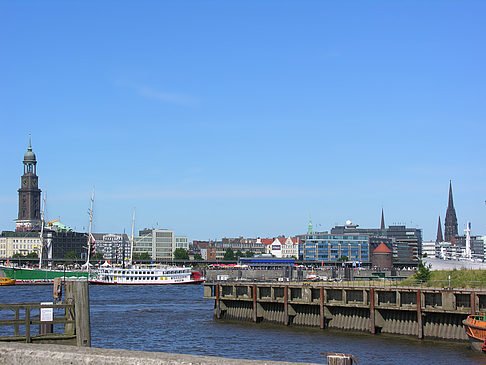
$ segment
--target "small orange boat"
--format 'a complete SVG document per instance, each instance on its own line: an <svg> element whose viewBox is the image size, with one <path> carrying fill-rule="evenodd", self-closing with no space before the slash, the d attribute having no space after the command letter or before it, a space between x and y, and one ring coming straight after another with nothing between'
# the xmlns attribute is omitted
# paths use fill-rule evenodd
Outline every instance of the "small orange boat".
<svg viewBox="0 0 486 365"><path fill-rule="evenodd" d="M13 279L6 277L0 277L0 286L5 286L14 285L15 283L15 279Z"/></svg>
<svg viewBox="0 0 486 365"><path fill-rule="evenodd" d="M486 314L482 314L474 315L469 315L467 319L463 320L463 323L465 327L466 333L473 349L480 352L486 352Z"/></svg>

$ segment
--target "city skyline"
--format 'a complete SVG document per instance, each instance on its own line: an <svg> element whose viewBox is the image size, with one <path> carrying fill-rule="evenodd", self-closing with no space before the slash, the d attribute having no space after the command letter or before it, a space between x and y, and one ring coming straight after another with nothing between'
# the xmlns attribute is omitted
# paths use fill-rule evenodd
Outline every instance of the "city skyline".
<svg viewBox="0 0 486 365"><path fill-rule="evenodd" d="M481 15L486 9L483 2L411 2L399 5L377 0L366 4L303 2L224 3L206 2L118 4L36 3L3 2L0 6L2 40L7 57L1 59L0 112L2 139L0 194L0 229L14 230L23 157L28 145L28 134L32 132L32 146L38 161L39 188L47 194L46 216L81 230L87 227L90 193L95 186L94 232L130 232L132 211L136 207L136 229L155 226L172 229L178 234L201 240L235 236L264 237L305 233L310 215L317 230L326 230L349 219L363 227L379 227L382 207L387 225L398 223L423 229L424 240L436 240L438 215L445 219L449 183L452 179L459 234L471 220L473 235L486 235L485 144L485 73L482 64L486 51L479 46L486 33Z"/></svg>

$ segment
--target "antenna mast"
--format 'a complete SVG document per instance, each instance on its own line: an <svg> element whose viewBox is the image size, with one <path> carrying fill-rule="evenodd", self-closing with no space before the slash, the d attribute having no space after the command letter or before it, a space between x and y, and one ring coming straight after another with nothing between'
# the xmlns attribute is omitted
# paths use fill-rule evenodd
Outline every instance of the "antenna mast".
<svg viewBox="0 0 486 365"><path fill-rule="evenodd" d="M133 209L133 214L132 225L130 243L130 259L129 263L130 267L132 265L133 255L134 231L135 213L135 206Z"/></svg>
<svg viewBox="0 0 486 365"><path fill-rule="evenodd" d="M91 202L89 212L89 230L88 234L87 253L87 262L86 260L87 271L89 271L90 251L91 251L92 227L93 208L94 194L94 187L93 190L91 198Z"/></svg>
<svg viewBox="0 0 486 365"><path fill-rule="evenodd" d="M39 260L39 268L40 270L42 266L42 262L43 246L44 245L43 238L44 224L45 218L45 212L46 196L46 192L44 192L43 204L43 208L41 216L41 221L40 240Z"/></svg>

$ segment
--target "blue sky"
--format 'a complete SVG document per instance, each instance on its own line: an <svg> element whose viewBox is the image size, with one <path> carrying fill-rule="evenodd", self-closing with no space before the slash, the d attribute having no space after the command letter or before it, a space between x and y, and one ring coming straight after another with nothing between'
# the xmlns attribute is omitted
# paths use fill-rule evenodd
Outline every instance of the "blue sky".
<svg viewBox="0 0 486 365"><path fill-rule="evenodd" d="M447 205L448 183L452 179L460 232L470 219L474 234L486 234L485 103L486 98L485 2L481 1L276 1L4 1L0 3L0 114L1 130L0 229L14 229L23 156L27 148L29 131L37 158L40 189L47 193L46 216L82 230L88 223L89 195L95 186L95 232L130 232L132 209L136 207L136 230L152 226L174 229L177 234L200 240L234 236L267 237L305 233L310 214L319 229L326 230L349 219L363 227L378 227L382 207L387 224L402 223L423 229L425 239L435 239L438 215L443 221Z"/></svg>

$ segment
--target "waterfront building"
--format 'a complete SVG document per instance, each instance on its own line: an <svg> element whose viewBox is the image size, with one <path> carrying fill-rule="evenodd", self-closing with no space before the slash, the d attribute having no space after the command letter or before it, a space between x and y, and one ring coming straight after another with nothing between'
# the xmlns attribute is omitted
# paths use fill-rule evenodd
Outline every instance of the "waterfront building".
<svg viewBox="0 0 486 365"><path fill-rule="evenodd" d="M450 180L449 194L448 207L446 213L445 221L445 225L444 240L447 242L451 242L458 234L458 224L457 220L456 213L453 202L452 184Z"/></svg>
<svg viewBox="0 0 486 365"><path fill-rule="evenodd" d="M21 177L21 186L18 191L19 197L18 217L15 221L16 225L16 231L30 231L36 229L40 229L41 222L40 207L40 201L41 191L38 187L37 164L36 156L31 147L31 139L29 134L29 144L27 152L24 154L23 167L23 174Z"/></svg>
<svg viewBox="0 0 486 365"><path fill-rule="evenodd" d="M8 231L3 231L0 237L0 258L11 258L14 254L19 254L24 256L30 253L34 253L39 254L40 242L40 236L38 232L15 231L16 232Z"/></svg>
<svg viewBox="0 0 486 365"><path fill-rule="evenodd" d="M237 251L243 252L241 253L246 254L249 252L253 252L255 254L265 253L265 249L264 245L255 238L249 238L240 237L236 238L222 238L221 242L215 242L216 246L222 245L221 246L224 257L224 252L229 248L233 250L236 254Z"/></svg>
<svg viewBox="0 0 486 365"><path fill-rule="evenodd" d="M289 237L287 238L283 237L275 238L270 246L270 254L275 257L280 258L293 258L297 259L299 256L299 238L293 238Z"/></svg>
<svg viewBox="0 0 486 365"><path fill-rule="evenodd" d="M417 262L422 255L422 230L415 228L409 228L403 225L393 225L383 229L384 225L384 218L382 209L381 225L380 229L372 228L357 228L360 226L349 221L343 226L336 226L331 229L331 234L348 236L353 235L366 235L369 239L371 252L382 242L392 249L394 261L401 262Z"/></svg>
<svg viewBox="0 0 486 365"><path fill-rule="evenodd" d="M391 270L393 265L392 259L393 253L389 247L382 242L378 247L373 250L372 257L372 267L381 270Z"/></svg>
<svg viewBox="0 0 486 365"><path fill-rule="evenodd" d="M341 235L316 232L312 234L300 236L302 243L301 247L303 260L312 261L336 262L344 258L346 261L365 262L370 262L369 251L369 236L365 235Z"/></svg>
<svg viewBox="0 0 486 365"><path fill-rule="evenodd" d="M173 253L175 249L175 240L174 231L163 229L146 229L139 231L139 236L134 237L133 250L133 254L139 254L147 252L153 260L173 260Z"/></svg>
<svg viewBox="0 0 486 365"><path fill-rule="evenodd" d="M117 233L93 233L92 235L94 240L93 245L95 254L101 254L104 260L109 260L116 263L116 262L124 260L129 260L130 256L130 242L128 237L125 233L121 234Z"/></svg>
<svg viewBox="0 0 486 365"><path fill-rule="evenodd" d="M176 235L175 240L175 245L174 250L178 248L181 248L188 251L189 249L189 241L188 237L177 237Z"/></svg>
<svg viewBox="0 0 486 365"><path fill-rule="evenodd" d="M436 246L441 242L429 241L425 241L423 242L422 243L422 253L423 257L435 257L436 255Z"/></svg>
<svg viewBox="0 0 486 365"><path fill-rule="evenodd" d="M484 261L485 256L484 253L484 242L482 236L470 236L470 243L471 255L473 260L477 260ZM466 236L462 235L460 236L458 235L454 237L454 246L458 247L464 254L464 258L466 258L465 251L466 253Z"/></svg>

